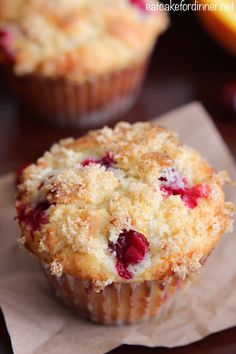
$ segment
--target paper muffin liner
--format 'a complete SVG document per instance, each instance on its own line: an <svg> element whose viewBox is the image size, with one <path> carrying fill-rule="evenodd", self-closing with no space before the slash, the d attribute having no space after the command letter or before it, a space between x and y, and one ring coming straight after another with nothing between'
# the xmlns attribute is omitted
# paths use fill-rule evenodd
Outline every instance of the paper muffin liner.
<svg viewBox="0 0 236 354"><path fill-rule="evenodd" d="M47 276L53 288L57 295L64 303L75 311L81 316L96 322L108 325L114 325L131 324L146 320L153 317L162 317L167 309L167 301L169 303L176 291L181 288L189 282L188 280L180 280L170 276L165 282L157 281L145 281L141 283L113 283L107 286L99 292L93 285L91 281L83 281L73 276L64 273L61 277L52 275L48 267L44 266Z"/></svg>
<svg viewBox="0 0 236 354"><path fill-rule="evenodd" d="M78 84L69 81L64 79L51 79L33 75L29 75L20 77L15 75L9 70L10 81L15 92L22 101L33 113L54 124L65 126L96 127L103 124L108 121L119 117L130 109L137 99L142 83L144 79L148 62L148 57L140 63L109 74L98 76Z"/></svg>

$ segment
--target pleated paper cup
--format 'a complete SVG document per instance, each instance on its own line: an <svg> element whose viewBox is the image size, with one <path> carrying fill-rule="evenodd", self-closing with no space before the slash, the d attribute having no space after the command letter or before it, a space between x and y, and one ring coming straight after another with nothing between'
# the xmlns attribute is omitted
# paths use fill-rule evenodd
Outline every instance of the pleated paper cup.
<svg viewBox="0 0 236 354"><path fill-rule="evenodd" d="M161 317L167 301L169 303L176 291L188 282L187 280L179 280L171 276L163 282L159 281L145 281L141 283L113 283L107 286L99 292L93 285L91 281L83 281L73 276L64 273L61 277L51 274L49 268L44 266L48 278L58 297L68 306L78 313L80 316L102 324L111 325L132 324L146 320L153 317Z"/></svg>
<svg viewBox="0 0 236 354"><path fill-rule="evenodd" d="M17 95L22 101L28 109L38 116L54 124L65 126L96 127L100 126L109 121L117 119L131 108L138 96L146 71L148 59L146 59L140 63L109 74L98 76L77 84L65 79L57 78L50 79L35 75L19 76L14 75L10 69L8 72L12 86Z"/></svg>

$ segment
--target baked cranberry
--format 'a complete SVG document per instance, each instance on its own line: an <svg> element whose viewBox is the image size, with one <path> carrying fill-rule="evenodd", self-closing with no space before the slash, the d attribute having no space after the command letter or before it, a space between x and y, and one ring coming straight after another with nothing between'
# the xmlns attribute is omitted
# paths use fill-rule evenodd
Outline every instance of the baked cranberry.
<svg viewBox="0 0 236 354"><path fill-rule="evenodd" d="M139 264L143 259L147 251L148 251L149 243L144 235L134 230L125 230L120 233L116 243L109 243L109 247L110 251L115 253L117 261L116 266L118 273L122 278L128 279L132 278L132 273L127 269L129 265Z"/></svg>
<svg viewBox="0 0 236 354"><path fill-rule="evenodd" d="M160 189L167 197L173 195L179 195L185 204L187 206L192 209L196 207L200 198L207 198L211 191L210 187L206 184L198 184L192 187L188 187L188 183L186 178L181 176L180 173L173 168L169 169L165 169L162 173L162 175L158 178L161 183Z"/></svg>
<svg viewBox="0 0 236 354"><path fill-rule="evenodd" d="M92 158L88 158L81 162L81 164L83 167L87 166L91 164L97 164L98 162L98 160L94 158L90 157Z"/></svg>
<svg viewBox="0 0 236 354"><path fill-rule="evenodd" d="M117 271L120 277L126 279L131 279L133 275L132 274L131 272L127 270L127 269L122 262L121 262L117 260L116 265Z"/></svg>
<svg viewBox="0 0 236 354"><path fill-rule="evenodd" d="M189 188L186 188L185 191L184 195L181 196L182 199L187 206L192 209L196 207L198 204L198 200L201 198L208 198L209 194L210 194L211 190L210 186L206 184L198 184L194 186Z"/></svg>
<svg viewBox="0 0 236 354"><path fill-rule="evenodd" d="M138 7L140 10L145 11L146 11L146 1L144 0L129 0L131 4L132 4Z"/></svg>
<svg viewBox="0 0 236 354"><path fill-rule="evenodd" d="M41 225L49 223L48 222L48 215L44 212L50 207L50 203L47 201L42 201L44 202L39 202L36 206L32 208L31 206L25 203L19 204L17 207L18 215L18 219L20 223L24 223L25 225L29 227L32 232L41 230Z"/></svg>
<svg viewBox="0 0 236 354"><path fill-rule="evenodd" d="M14 53L10 45L11 41L11 34L9 30L5 29L0 29L0 51L2 51L6 58L10 60L10 61L14 61Z"/></svg>
<svg viewBox="0 0 236 354"><path fill-rule="evenodd" d="M114 154L111 152L106 152L100 160L100 163L107 168L113 167L111 166L116 163L114 158Z"/></svg>
<svg viewBox="0 0 236 354"><path fill-rule="evenodd" d="M184 195L185 191L185 189L181 189L181 188L174 187L163 185L162 184L160 188L161 190L161 191L165 193L165 195L169 196L174 195L180 195L180 196Z"/></svg>
<svg viewBox="0 0 236 354"><path fill-rule="evenodd" d="M91 164L99 164L103 166L108 169L109 168L116 163L114 158L114 154L111 152L107 152L99 159L97 159L93 157L90 157L81 162L81 164L83 167L88 166Z"/></svg>

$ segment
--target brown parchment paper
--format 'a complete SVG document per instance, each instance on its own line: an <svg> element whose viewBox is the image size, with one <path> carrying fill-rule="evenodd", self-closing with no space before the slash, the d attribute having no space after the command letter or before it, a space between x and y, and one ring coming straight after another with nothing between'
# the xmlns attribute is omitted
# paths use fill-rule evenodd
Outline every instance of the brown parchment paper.
<svg viewBox="0 0 236 354"><path fill-rule="evenodd" d="M15 193L12 175L0 178L0 304L3 311L15 354L56 354L61 353L80 354L97 354L104 353L121 344L137 344L149 346L166 346L170 347L183 345L200 339L214 332L236 325L236 241L235 234L231 233L224 237L205 265L198 282L178 297L178 301L174 302L172 308L160 323L155 320L134 326L112 327L94 324L81 319L65 308L54 296L35 259L17 246L16 241L19 231L16 222L13 222L14 212L13 202ZM232 179L236 180L236 169L232 158L213 124L200 104L194 103L170 113L158 119L159 123L177 131L184 142L199 150L206 157L210 163L218 169L226 169L230 172ZM228 198L236 204L236 191L231 188L228 192Z"/></svg>

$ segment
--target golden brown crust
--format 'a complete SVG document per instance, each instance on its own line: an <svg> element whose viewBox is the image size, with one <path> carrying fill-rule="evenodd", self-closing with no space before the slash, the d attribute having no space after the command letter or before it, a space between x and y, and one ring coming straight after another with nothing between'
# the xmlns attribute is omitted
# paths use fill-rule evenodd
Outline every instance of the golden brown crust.
<svg viewBox="0 0 236 354"><path fill-rule="evenodd" d="M162 12L150 13L142 11L128 0L99 0L95 3L90 0L58 0L55 7L55 0L0 0L0 29L9 32L8 50L14 57L14 70L17 75L36 74L45 77L62 77L76 82L80 82L98 75L115 71L141 62L148 57L157 36L166 29L168 22L166 14Z"/></svg>
<svg viewBox="0 0 236 354"><path fill-rule="evenodd" d="M224 201L222 186L228 177L226 173L216 173L196 151L181 144L174 133L153 123L137 123L133 125L121 121L113 130L107 127L91 132L78 140L68 139L56 144L38 160L36 164L30 166L23 171L17 203L18 214L25 246L40 259L50 264L57 261L55 269L61 270L60 265L66 273L97 282L127 281L119 276L116 267L116 260L109 250L108 244L116 241L122 230L135 230L145 236L149 243L148 251L142 261L132 267L133 278L128 281L140 281L165 278L167 274L175 273L179 278L184 278L199 270L201 266L201 260L209 254L219 239L229 228L232 222L233 205ZM162 189L162 181L174 174L180 184L188 183L189 188L200 185L207 186L209 193L206 197L199 198L194 206L190 207L179 194L166 196ZM33 225L21 215L21 207L28 204L30 210L45 202L49 203L40 217L40 226L34 216ZM113 162L109 168L99 163L84 164L87 158L100 159L108 152L112 154ZM185 182L180 177L185 176Z"/></svg>

